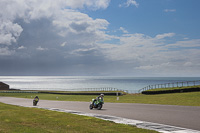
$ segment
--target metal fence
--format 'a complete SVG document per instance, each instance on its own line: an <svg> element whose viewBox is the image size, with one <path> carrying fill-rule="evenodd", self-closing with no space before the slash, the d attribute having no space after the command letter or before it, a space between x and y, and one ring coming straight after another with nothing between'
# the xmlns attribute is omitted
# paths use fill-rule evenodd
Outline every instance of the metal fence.
<svg viewBox="0 0 200 133"><path fill-rule="evenodd" d="M198 81L187 81L181 82L167 83L161 84L149 85L139 90L138 93L142 93L140 92L144 91L152 89L165 88L183 87L195 86L200 85L200 80L196 80Z"/></svg>

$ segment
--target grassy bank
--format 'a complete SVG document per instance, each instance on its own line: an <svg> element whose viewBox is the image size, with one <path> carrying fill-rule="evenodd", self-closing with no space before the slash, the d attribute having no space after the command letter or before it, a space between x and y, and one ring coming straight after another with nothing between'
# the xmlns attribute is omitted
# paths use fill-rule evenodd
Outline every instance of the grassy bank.
<svg viewBox="0 0 200 133"><path fill-rule="evenodd" d="M180 87L166 88L159 88L147 90L148 91L162 91L175 90L181 90L186 89L195 88L200 89L200 86L189 86L187 87Z"/></svg>
<svg viewBox="0 0 200 133"><path fill-rule="evenodd" d="M115 132L115 133L119 132L124 132L145 133L155 133L157 132L143 129L135 128L137 127L122 124L118 124L111 122L102 120L95 118L65 113L34 108L29 108L21 107L0 103L0 132L3 133L16 133L21 132L36 133L34 132L45 133L54 132L63 133L67 132L68 133L79 133L84 132L82 133L99 132Z"/></svg>
<svg viewBox="0 0 200 133"><path fill-rule="evenodd" d="M169 94L151 95L135 94L133 95L129 94L121 96L119 96L119 100L118 101L116 96L105 96L104 101L105 99L105 104L106 102L119 103L136 103L153 104L157 104L174 105L193 106L200 106L200 92L191 92L187 93L173 93ZM7 96L16 97L27 98L31 98L33 99L35 95L38 95L40 99L49 100L72 101L83 101L87 102L91 101L91 99L97 97L94 95L66 95L48 94L40 94L22 93L0 93L0 96Z"/></svg>

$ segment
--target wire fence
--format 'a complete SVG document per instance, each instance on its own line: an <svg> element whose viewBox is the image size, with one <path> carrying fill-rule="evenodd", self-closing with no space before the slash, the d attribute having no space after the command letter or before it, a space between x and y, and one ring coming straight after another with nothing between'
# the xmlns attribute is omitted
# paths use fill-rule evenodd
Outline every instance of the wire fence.
<svg viewBox="0 0 200 133"><path fill-rule="evenodd" d="M195 86L200 85L200 80L196 80L198 81L187 81L181 82L167 83L161 84L149 85L139 90L138 93L142 93L140 92L145 91L152 89L165 88L183 87Z"/></svg>

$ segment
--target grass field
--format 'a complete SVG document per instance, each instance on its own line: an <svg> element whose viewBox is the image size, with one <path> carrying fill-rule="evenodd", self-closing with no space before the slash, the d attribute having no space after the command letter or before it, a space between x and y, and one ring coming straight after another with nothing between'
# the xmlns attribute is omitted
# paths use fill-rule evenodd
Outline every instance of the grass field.
<svg viewBox="0 0 200 133"><path fill-rule="evenodd" d="M157 104L174 105L193 106L200 106L200 92L191 92L187 93L177 93L165 94L153 95L133 94L129 94L121 96L119 96L119 100L118 101L116 96L105 96L104 98L105 104L106 102L119 103L136 103L153 104ZM38 95L40 99L49 100L71 101L84 101L88 102L92 100L91 99L96 97L98 96L92 95L67 95L47 94L43 94L37 93L39 94L25 93L0 93L0 96L18 97L25 98L32 98L32 99L37 95Z"/></svg>
<svg viewBox="0 0 200 133"><path fill-rule="evenodd" d="M95 118L83 116L80 116L72 114L46 110L34 108L19 107L17 106L0 103L0 133L34 133L55 133L53 132L60 133L90 133L94 132L99 133L105 132L116 133L128 132L141 133L156 133L156 131L147 130L143 129L135 128L137 127L122 124L118 124L111 122L102 120Z"/></svg>

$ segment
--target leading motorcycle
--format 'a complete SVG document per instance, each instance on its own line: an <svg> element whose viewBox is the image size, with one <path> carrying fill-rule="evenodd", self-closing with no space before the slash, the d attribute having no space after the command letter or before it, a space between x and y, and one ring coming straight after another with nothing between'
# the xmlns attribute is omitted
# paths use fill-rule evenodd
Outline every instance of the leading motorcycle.
<svg viewBox="0 0 200 133"><path fill-rule="evenodd" d="M102 108L104 103L103 98L98 98L100 99L92 99L92 101L89 107L90 109L97 108L98 110L102 110L100 109Z"/></svg>

